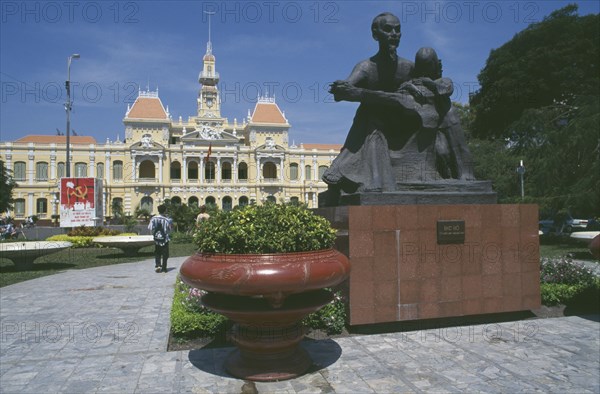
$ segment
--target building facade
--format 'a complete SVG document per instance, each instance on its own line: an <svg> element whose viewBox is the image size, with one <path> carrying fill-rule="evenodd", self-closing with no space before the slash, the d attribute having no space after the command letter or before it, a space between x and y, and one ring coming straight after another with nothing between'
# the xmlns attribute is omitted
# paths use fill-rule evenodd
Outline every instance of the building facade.
<svg viewBox="0 0 600 394"><path fill-rule="evenodd" d="M134 213L137 208L146 208L155 214L157 205L166 199L176 203L199 204L212 203L223 209L255 202L259 204L269 200L305 202L309 207L317 207L317 195L328 187L320 178L338 153L342 145L309 144L291 145L287 136L291 125L273 98L261 97L245 119L231 122L221 115L221 102L217 85L219 77L209 41L199 77L200 87L197 102L197 113L187 119L173 119L156 91L140 91L134 103L128 106L124 119L125 140L98 142L90 136L72 136L70 140L71 177L95 177L103 180L104 217L111 217L115 206L119 205L124 213ZM19 220L33 214L44 220L58 214L60 178L65 176L66 140L65 136L43 135L30 135L11 142L0 142L0 156L18 184L13 193L15 204L10 216Z"/></svg>

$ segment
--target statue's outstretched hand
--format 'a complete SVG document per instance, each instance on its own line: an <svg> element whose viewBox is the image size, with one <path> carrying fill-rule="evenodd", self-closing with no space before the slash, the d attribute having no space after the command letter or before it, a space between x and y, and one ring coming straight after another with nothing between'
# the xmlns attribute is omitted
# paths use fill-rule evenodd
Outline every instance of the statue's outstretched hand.
<svg viewBox="0 0 600 394"><path fill-rule="evenodd" d="M337 80L331 84L329 92L334 96L335 101L360 101L361 89L354 86L348 82L341 80Z"/></svg>

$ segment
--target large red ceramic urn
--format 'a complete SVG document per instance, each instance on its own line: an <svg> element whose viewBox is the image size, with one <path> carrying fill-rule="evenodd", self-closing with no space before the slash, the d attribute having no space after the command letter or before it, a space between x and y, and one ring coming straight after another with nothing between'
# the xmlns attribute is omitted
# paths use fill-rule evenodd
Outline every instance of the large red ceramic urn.
<svg viewBox="0 0 600 394"><path fill-rule="evenodd" d="M333 249L319 251L275 254L207 254L197 253L186 260L180 270L183 280L190 286L212 292L234 295L249 296L261 296L265 298L276 308L281 306L287 295L334 286L347 278L349 274L349 263L347 258L339 252Z"/></svg>
<svg viewBox="0 0 600 394"><path fill-rule="evenodd" d="M259 381L270 381L294 378L306 372L312 364L309 356L299 344L304 335L304 329L300 323L303 318L332 301L332 295L322 288L335 286L349 277L350 267L347 257L333 249L308 252L265 254L210 254L198 253L188 258L179 269L182 280L190 286L209 291L201 300L206 307L224 315L234 322L231 337L237 348L227 359L225 366L229 373L240 378Z"/></svg>

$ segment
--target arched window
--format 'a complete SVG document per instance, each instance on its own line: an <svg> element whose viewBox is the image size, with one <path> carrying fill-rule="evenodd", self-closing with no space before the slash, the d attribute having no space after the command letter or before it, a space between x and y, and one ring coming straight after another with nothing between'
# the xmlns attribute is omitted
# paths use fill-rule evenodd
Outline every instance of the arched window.
<svg viewBox="0 0 600 394"><path fill-rule="evenodd" d="M171 199L171 203L174 205L179 205L179 207L182 203L181 198L177 196L175 196Z"/></svg>
<svg viewBox="0 0 600 394"><path fill-rule="evenodd" d="M26 180L26 163L24 162L16 162L14 163L14 167L13 176L15 181L22 181Z"/></svg>
<svg viewBox="0 0 600 394"><path fill-rule="evenodd" d="M117 198L113 198L111 206L112 213L114 217L121 217L123 214L123 199L119 197L115 197Z"/></svg>
<svg viewBox="0 0 600 394"><path fill-rule="evenodd" d="M154 163L150 160L145 160L140 163L139 170L139 176L137 176L141 179L154 179L155 177L155 167Z"/></svg>
<svg viewBox="0 0 600 394"><path fill-rule="evenodd" d="M293 180L298 180L298 164L296 163L291 163L289 168L290 172L290 180L295 181Z"/></svg>
<svg viewBox="0 0 600 394"><path fill-rule="evenodd" d="M238 166L238 180L247 181L248 177L248 167L246 163L245 162L241 162Z"/></svg>
<svg viewBox="0 0 600 394"><path fill-rule="evenodd" d="M274 180L272 179L277 179L277 168L275 164L271 162L266 162L263 166L263 178L268 180L269 179Z"/></svg>
<svg viewBox="0 0 600 394"><path fill-rule="evenodd" d="M48 163L46 162L37 162L36 165L35 179L38 181L47 181L48 179Z"/></svg>
<svg viewBox="0 0 600 394"><path fill-rule="evenodd" d="M65 164L64 162L60 162L58 163L57 164L57 178L61 179L59 178L65 177Z"/></svg>
<svg viewBox="0 0 600 394"><path fill-rule="evenodd" d="M205 179L208 183L215 180L215 163L211 161L210 161L205 164Z"/></svg>
<svg viewBox="0 0 600 394"><path fill-rule="evenodd" d="M144 196L141 200L140 207L142 209L146 209L150 212L153 212L153 200L152 198L148 196Z"/></svg>
<svg viewBox="0 0 600 394"><path fill-rule="evenodd" d="M103 179L104 177L104 164L102 163L98 163L97 166L96 177L100 179Z"/></svg>
<svg viewBox="0 0 600 394"><path fill-rule="evenodd" d="M306 165L305 168L305 180L311 180L312 178L312 169L310 165Z"/></svg>
<svg viewBox="0 0 600 394"><path fill-rule="evenodd" d="M222 208L224 211L228 211L232 209L232 198L228 196L224 196L222 200Z"/></svg>
<svg viewBox="0 0 600 394"><path fill-rule="evenodd" d="M175 161L170 164L170 178L173 180L181 180L181 164L177 161Z"/></svg>
<svg viewBox="0 0 600 394"><path fill-rule="evenodd" d="M248 205L249 202L248 197L244 196L241 196L239 199L239 206L244 206Z"/></svg>
<svg viewBox="0 0 600 394"><path fill-rule="evenodd" d="M318 172L319 176L318 180L320 180L322 179L325 172L328 168L327 166L323 165L322 165L318 167Z"/></svg>
<svg viewBox="0 0 600 394"><path fill-rule="evenodd" d="M42 217L46 215L48 211L48 202L46 198L38 198L36 201L36 213L38 216L42 216Z"/></svg>
<svg viewBox="0 0 600 394"><path fill-rule="evenodd" d="M123 162L119 160L113 162L113 180L123 180Z"/></svg>
<svg viewBox="0 0 600 394"><path fill-rule="evenodd" d="M276 196L271 195L267 196L266 201L269 203L276 203L276 198L274 197Z"/></svg>
<svg viewBox="0 0 600 394"><path fill-rule="evenodd" d="M188 163L187 170L187 178L190 180L198 180L198 173L199 175L198 167L198 163L195 161L191 161Z"/></svg>
<svg viewBox="0 0 600 394"><path fill-rule="evenodd" d="M87 177L87 164L82 162L77 162L79 163L75 163L75 177L79 178L86 177Z"/></svg>
<svg viewBox="0 0 600 394"><path fill-rule="evenodd" d="M211 204L212 205L216 205L216 201L214 197L210 196L205 199L205 204L207 205Z"/></svg>
<svg viewBox="0 0 600 394"><path fill-rule="evenodd" d="M293 205L299 205L300 201L299 203L299 198L294 196L290 198L290 203Z"/></svg>
<svg viewBox="0 0 600 394"><path fill-rule="evenodd" d="M231 180L232 178L232 170L231 163L227 162L223 162L222 164L221 173L221 179L224 180Z"/></svg>
<svg viewBox="0 0 600 394"><path fill-rule="evenodd" d="M25 199L15 199L14 203L15 215L17 217L24 217L25 215Z"/></svg>
<svg viewBox="0 0 600 394"><path fill-rule="evenodd" d="M193 196L188 199L188 206L199 206L199 199L195 196Z"/></svg>

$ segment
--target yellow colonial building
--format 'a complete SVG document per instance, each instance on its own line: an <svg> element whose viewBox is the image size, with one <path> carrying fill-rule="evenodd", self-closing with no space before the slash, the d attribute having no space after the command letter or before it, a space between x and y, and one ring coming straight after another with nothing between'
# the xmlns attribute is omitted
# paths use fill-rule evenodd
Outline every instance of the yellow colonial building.
<svg viewBox="0 0 600 394"><path fill-rule="evenodd" d="M291 145L288 135L291 124L273 98L261 96L254 107L243 120L231 122L221 115L221 102L218 87L219 75L215 67L215 59L209 41L199 77L200 86L197 102L197 113L187 119L173 119L156 91L140 91L134 103L127 108L123 121L125 130L125 140L99 142L88 136L72 136L70 140L71 177L95 177L103 180L104 217L112 217L111 206L120 205L125 213L134 213L137 207L148 208L155 214L157 206L167 198L176 203L197 204L213 203L223 209L255 202L259 204L268 200L305 202L310 207L317 207L317 194L327 188L321 177L338 153L342 145L307 144ZM65 177L66 137L50 135L30 135L11 142L0 142L0 156L18 184L13 193L15 204L10 216L19 219L36 214L42 219L58 214L60 177Z"/></svg>

